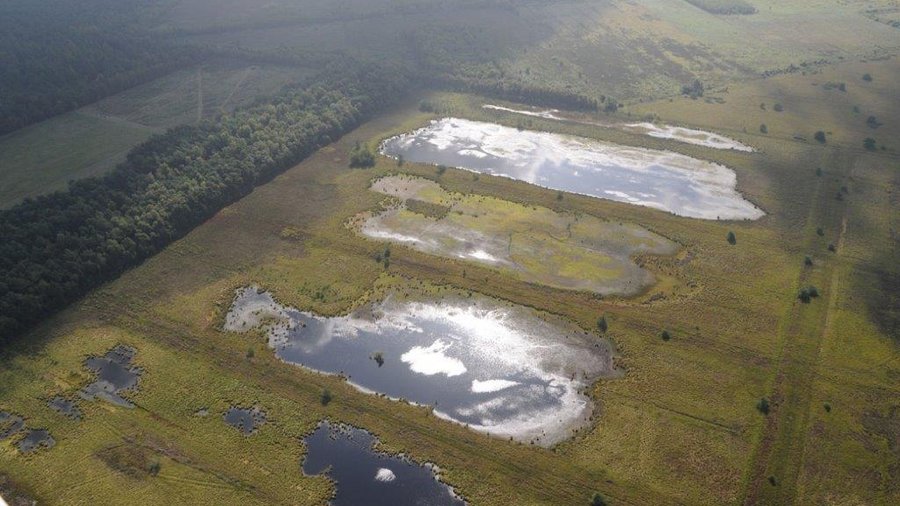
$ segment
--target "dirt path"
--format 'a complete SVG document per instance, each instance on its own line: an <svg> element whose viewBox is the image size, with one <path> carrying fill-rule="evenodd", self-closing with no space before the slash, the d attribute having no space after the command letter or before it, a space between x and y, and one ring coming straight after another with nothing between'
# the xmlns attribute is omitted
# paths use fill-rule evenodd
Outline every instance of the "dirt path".
<svg viewBox="0 0 900 506"><path fill-rule="evenodd" d="M810 304L803 304L793 297L779 329L779 341L782 346L772 387L768 396L771 408L749 469L744 498L744 505L773 504L794 504L797 489L796 482L801 470L815 379L818 375L821 346L829 332L832 313L836 307L839 278L836 258L824 257L815 270L800 266L797 284L793 289L798 290L813 283L828 300L814 299ZM811 253L820 251L822 239L814 230L820 226L825 230L839 230L834 256L840 254L847 228L846 202L839 203L839 219L834 211L835 201L831 199L832 192L830 187L823 188L834 178L828 177L821 180L807 220L805 249ZM847 168L853 161L845 158L838 162Z"/></svg>
<svg viewBox="0 0 900 506"><path fill-rule="evenodd" d="M230 92L228 96L225 98L220 107L220 112L225 113L226 111L226 107L230 101L246 80L250 76L253 71L252 67L245 69L238 81Z"/></svg>

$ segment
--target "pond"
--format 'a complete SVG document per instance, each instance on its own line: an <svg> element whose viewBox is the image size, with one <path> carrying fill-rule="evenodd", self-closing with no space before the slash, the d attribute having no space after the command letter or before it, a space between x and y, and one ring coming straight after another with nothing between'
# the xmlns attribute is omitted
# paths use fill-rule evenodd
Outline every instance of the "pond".
<svg viewBox="0 0 900 506"><path fill-rule="evenodd" d="M403 156L406 161L451 166L482 173L512 178L548 188L649 207L688 217L706 219L757 219L765 215L761 210L741 196L736 190L736 173L723 165L672 152L619 145L592 139L511 128L495 124L455 118L444 118L416 131L388 139L381 146L382 153L392 157Z"/></svg>
<svg viewBox="0 0 900 506"><path fill-rule="evenodd" d="M374 450L377 439L367 431L350 426L323 422L315 431L304 439L308 451L303 464L303 472L308 475L326 474L336 485L336 493L330 504L334 506L354 506L358 505L379 506L410 505L433 506L466 504L454 494L452 489L438 480L435 467L431 465L420 465L402 456L393 456Z"/></svg>
<svg viewBox="0 0 900 506"><path fill-rule="evenodd" d="M265 423L266 419L265 413L259 407L247 408L231 407L224 415L225 422L241 431L245 435L249 435L255 432L259 426Z"/></svg>
<svg viewBox="0 0 900 506"><path fill-rule="evenodd" d="M126 346L118 345L101 357L90 357L85 362L85 367L95 373L97 377L95 381L84 387L80 393L81 397L87 400L101 399L122 407L133 408L134 404L121 396L126 392L135 390L141 373L140 369L132 366L132 361L136 353L136 349Z"/></svg>
<svg viewBox="0 0 900 506"><path fill-rule="evenodd" d="M548 446L570 437L572 430L586 425L592 413L592 402L583 391L598 378L616 376L610 342L558 322L546 321L530 309L478 296L437 299L403 300L389 295L383 302L365 305L348 316L322 317L280 304L269 293L252 286L238 290L231 310L226 317L225 330L240 332L265 327L270 345L284 361L327 373L345 375L351 383L361 389L434 407L436 415L490 434Z"/></svg>

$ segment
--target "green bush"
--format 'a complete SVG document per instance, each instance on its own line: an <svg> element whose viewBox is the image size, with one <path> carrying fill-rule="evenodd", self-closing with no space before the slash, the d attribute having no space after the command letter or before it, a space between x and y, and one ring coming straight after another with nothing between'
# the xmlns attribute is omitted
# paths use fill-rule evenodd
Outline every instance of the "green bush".
<svg viewBox="0 0 900 506"><path fill-rule="evenodd" d="M769 402L767 398L763 397L757 402L756 408L759 412L765 415L768 415L770 411L770 406Z"/></svg>
<svg viewBox="0 0 900 506"><path fill-rule="evenodd" d="M814 139L820 143L824 144L825 142L826 144L826 135L824 131L816 131L814 135Z"/></svg>
<svg viewBox="0 0 900 506"><path fill-rule="evenodd" d="M729 231L727 235L727 242L732 245L736 245L736 237L733 231Z"/></svg>

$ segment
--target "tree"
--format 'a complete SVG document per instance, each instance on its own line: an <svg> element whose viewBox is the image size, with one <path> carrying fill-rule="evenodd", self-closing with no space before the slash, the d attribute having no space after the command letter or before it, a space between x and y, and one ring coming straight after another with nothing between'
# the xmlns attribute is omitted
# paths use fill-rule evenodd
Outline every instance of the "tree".
<svg viewBox="0 0 900 506"><path fill-rule="evenodd" d="M863 80L867 82L871 82L873 81L873 77L868 73L865 73L862 77Z"/></svg>
<svg viewBox="0 0 900 506"><path fill-rule="evenodd" d="M768 415L770 411L770 406L769 402L767 398L763 397L758 402L756 406L757 410L764 415Z"/></svg>
<svg viewBox="0 0 900 506"><path fill-rule="evenodd" d="M864 140L863 144L864 148L869 151L874 151L877 149L876 145L876 141L874 138L868 137Z"/></svg>
<svg viewBox="0 0 900 506"><path fill-rule="evenodd" d="M826 136L825 132L820 130L820 131L815 132L814 137L815 140L822 144L826 143Z"/></svg>
<svg viewBox="0 0 900 506"><path fill-rule="evenodd" d="M328 389L326 388L327 389L323 389L320 395L320 401L323 406L327 406L331 401L332 399L332 395Z"/></svg>
<svg viewBox="0 0 900 506"><path fill-rule="evenodd" d="M704 86L702 82L698 80L694 80L691 84L682 86L682 94L691 98L694 99L704 96Z"/></svg>
<svg viewBox="0 0 900 506"><path fill-rule="evenodd" d="M732 245L736 245L736 237L733 231L729 231L727 235L727 242Z"/></svg>
<svg viewBox="0 0 900 506"><path fill-rule="evenodd" d="M597 323L598 330L602 333L603 333L607 332L608 328L608 324L604 314L598 318Z"/></svg>
<svg viewBox="0 0 900 506"><path fill-rule="evenodd" d="M350 153L350 161L349 166L352 168L369 168L375 166L375 157L366 144L361 144L357 141Z"/></svg>
<svg viewBox="0 0 900 506"><path fill-rule="evenodd" d="M671 338L671 336L668 330L663 330L661 334L661 339L664 341L669 341Z"/></svg>
<svg viewBox="0 0 900 506"><path fill-rule="evenodd" d="M766 125L764 123L760 125L759 129L762 134L766 134L768 133L768 129Z"/></svg>
<svg viewBox="0 0 900 506"><path fill-rule="evenodd" d="M591 500L591 506L607 506L607 503L604 497L599 493L594 493Z"/></svg>

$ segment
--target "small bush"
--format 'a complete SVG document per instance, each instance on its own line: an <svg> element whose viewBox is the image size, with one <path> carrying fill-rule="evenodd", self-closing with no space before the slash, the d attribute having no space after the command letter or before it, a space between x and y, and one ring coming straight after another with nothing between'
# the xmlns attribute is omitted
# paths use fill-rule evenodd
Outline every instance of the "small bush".
<svg viewBox="0 0 900 506"><path fill-rule="evenodd" d="M591 506L606 506L607 504L604 497L599 493L594 493L591 500Z"/></svg>
<svg viewBox="0 0 900 506"><path fill-rule="evenodd" d="M602 333L603 333L607 332L608 328L608 324L604 314L603 316L599 317L597 323L598 330Z"/></svg>
<svg viewBox="0 0 900 506"><path fill-rule="evenodd" d="M436 171L438 175L439 176L443 175L446 171L447 170L447 166L443 165L438 165Z"/></svg>
<svg viewBox="0 0 900 506"><path fill-rule="evenodd" d="M766 125L764 123L760 125L759 129L762 134L766 134L768 133L768 129Z"/></svg>
<svg viewBox="0 0 900 506"><path fill-rule="evenodd" d="M876 146L876 141L874 138L868 137L864 140L863 145L866 150L871 151L876 151L877 147Z"/></svg>
<svg viewBox="0 0 900 506"><path fill-rule="evenodd" d="M780 103L775 103L773 107L773 109L777 112L783 112L784 108L782 104Z"/></svg>
<svg viewBox="0 0 900 506"><path fill-rule="evenodd" d="M320 401L323 406L327 406L332 400L333 399L332 395L328 389L327 388L322 390L320 397Z"/></svg>
<svg viewBox="0 0 900 506"><path fill-rule="evenodd" d="M246 356L247 359L251 359L255 356L255 352L253 348L251 347L247 349Z"/></svg>
<svg viewBox="0 0 900 506"><path fill-rule="evenodd" d="M823 404L823 407L826 412L830 413L832 409L832 406L830 405L831 404L827 402Z"/></svg>
<svg viewBox="0 0 900 506"><path fill-rule="evenodd" d="M159 473L161 469L161 463L157 460L155 460L149 465L148 469L148 473L152 476L157 476Z"/></svg>
<svg viewBox="0 0 900 506"><path fill-rule="evenodd" d="M806 290L805 288L800 290L798 294L798 298L802 303L806 303L806 304L810 303L811 299L811 297L807 289Z"/></svg>
<svg viewBox="0 0 900 506"><path fill-rule="evenodd" d="M770 411L770 406L769 401L764 397L757 402L756 408L759 412L765 415L768 415Z"/></svg>
<svg viewBox="0 0 900 506"><path fill-rule="evenodd" d="M768 480L770 484L770 485L775 486L777 485L777 481L775 477L773 475L769 475L771 476L768 476Z"/></svg>
<svg viewBox="0 0 900 506"><path fill-rule="evenodd" d="M558 201L562 201L564 197L564 196L563 192L558 192L556 196L556 200Z"/></svg>
<svg viewBox="0 0 900 506"><path fill-rule="evenodd" d="M668 330L663 330L661 334L661 339L664 341L669 341L671 338L671 336Z"/></svg>
<svg viewBox="0 0 900 506"><path fill-rule="evenodd" d="M367 145L357 142L350 153L350 161L349 166L352 168L367 168L375 166L375 157Z"/></svg>
<svg viewBox="0 0 900 506"><path fill-rule="evenodd" d="M866 123L870 128L875 129L876 129L882 125L877 119L877 117L873 115L870 115L867 119Z"/></svg>
<svg viewBox="0 0 900 506"><path fill-rule="evenodd" d="M813 261L811 257L807 256L805 256L804 261L804 265L808 267L812 266L813 265Z"/></svg>
<svg viewBox="0 0 900 506"><path fill-rule="evenodd" d="M820 236L824 236L824 230L820 227L818 227L816 231L817 235Z"/></svg>
<svg viewBox="0 0 900 506"><path fill-rule="evenodd" d="M823 174L823 172L820 166L816 170L816 176L821 177Z"/></svg>
<svg viewBox="0 0 900 506"><path fill-rule="evenodd" d="M865 73L862 77L863 80L867 82L871 82L873 81L873 77L868 73Z"/></svg>
<svg viewBox="0 0 900 506"><path fill-rule="evenodd" d="M736 245L736 236L733 231L729 231L727 235L727 242L732 245Z"/></svg>
<svg viewBox="0 0 900 506"><path fill-rule="evenodd" d="M818 142L822 144L826 143L826 135L824 131L816 131L814 135L814 139Z"/></svg>
<svg viewBox="0 0 900 506"><path fill-rule="evenodd" d="M828 246L828 250L831 252L836 252L836 248L834 244L832 243L831 242Z"/></svg>

